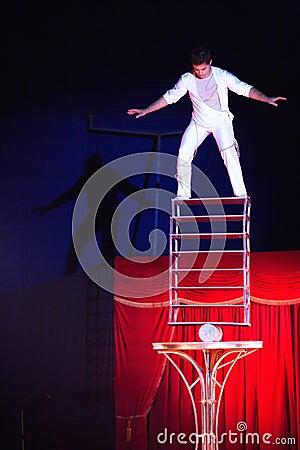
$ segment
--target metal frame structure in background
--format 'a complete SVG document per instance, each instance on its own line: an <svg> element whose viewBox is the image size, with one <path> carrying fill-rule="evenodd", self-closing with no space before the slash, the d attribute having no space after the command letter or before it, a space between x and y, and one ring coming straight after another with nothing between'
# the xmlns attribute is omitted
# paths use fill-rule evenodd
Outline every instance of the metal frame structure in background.
<svg viewBox="0 0 300 450"><path fill-rule="evenodd" d="M161 153L162 141L164 138L177 137L182 136L183 131L181 130L166 132L145 131L120 129L99 127L95 126L95 114L87 114L87 133L102 135L121 136L134 137L152 140L152 152ZM158 229L159 200L159 193L157 188L155 195L154 229ZM132 240L134 246L142 211L137 215ZM159 167L155 167L156 179L156 186L160 186L160 176ZM148 188L149 182L149 173L146 173L143 189ZM157 239L155 234L153 245L153 253L156 257L157 246L156 239ZM157 165L159 165L159 157L157 160Z"/></svg>
<svg viewBox="0 0 300 450"><path fill-rule="evenodd" d="M251 201L249 197L230 197L226 198L197 198L186 200L172 199L172 215L170 219L170 245L169 284L170 306L169 325L200 325L208 322L220 325L243 325L250 326L250 213ZM219 322L207 320L203 322L199 321L195 322L179 320L179 310L184 319L184 310L188 308L212 308L210 307L227 308L241 308L243 312L242 319L238 322ZM198 291L200 300L202 289L230 289L241 293L241 301L233 303L209 303L185 301L180 296L180 291ZM180 263L184 256L189 255L195 259L201 254L208 255L213 253L221 255L228 253L234 253L240 256L241 264L237 267L226 268L218 267L201 267L195 264L191 267L185 267ZM181 282L190 271L202 274L223 271L240 274L240 285L227 285L217 286L209 284L209 275L206 283L189 286L185 286ZM181 250L184 241L189 239L200 241L207 240L214 243L213 249L203 250L196 248L192 250ZM198 228L193 233L185 232L183 225L189 223L210 225L211 231L202 233ZM228 223L237 223L240 229L234 232L227 232ZM231 240L235 240L239 249L229 249L225 246ZM215 232L213 228L214 223L223 224L224 230ZM229 206L234 208L239 207L242 209L230 213L225 209ZM202 208L201 213L195 213L192 209L197 206ZM214 207L219 212L211 214L210 210Z"/></svg>

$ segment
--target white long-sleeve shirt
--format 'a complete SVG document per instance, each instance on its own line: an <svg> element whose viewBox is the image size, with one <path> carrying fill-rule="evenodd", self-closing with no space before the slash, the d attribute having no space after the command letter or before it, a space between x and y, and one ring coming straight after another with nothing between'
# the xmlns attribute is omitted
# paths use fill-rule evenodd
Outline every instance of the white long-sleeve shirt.
<svg viewBox="0 0 300 450"><path fill-rule="evenodd" d="M214 109L207 105L199 95L196 84L196 77L190 72L183 74L173 88L167 91L163 96L169 105L176 102L188 92L193 106L192 119L199 125L208 128L217 125L222 119L226 118L232 120L233 116L228 107L228 89L239 95L249 97L249 93L252 86L238 79L236 76L225 70L212 66L212 76L214 77L217 87L218 94L221 107L220 111Z"/></svg>

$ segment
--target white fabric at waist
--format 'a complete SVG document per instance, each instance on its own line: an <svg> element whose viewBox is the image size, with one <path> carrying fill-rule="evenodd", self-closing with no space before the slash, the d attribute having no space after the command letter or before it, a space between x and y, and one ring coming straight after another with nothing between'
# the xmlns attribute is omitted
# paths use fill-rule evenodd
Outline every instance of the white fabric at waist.
<svg viewBox="0 0 300 450"><path fill-rule="evenodd" d="M192 120L198 125L205 128L209 128L217 126L223 122L224 120L227 122L232 122L233 118L233 115L229 110L225 111L214 111L211 107L209 111L208 111L203 108L201 108L201 113L194 109L192 115Z"/></svg>

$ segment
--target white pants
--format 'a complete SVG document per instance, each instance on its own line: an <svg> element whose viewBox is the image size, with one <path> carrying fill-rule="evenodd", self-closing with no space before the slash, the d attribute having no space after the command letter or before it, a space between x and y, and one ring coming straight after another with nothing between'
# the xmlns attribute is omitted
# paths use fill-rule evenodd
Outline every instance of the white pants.
<svg viewBox="0 0 300 450"><path fill-rule="evenodd" d="M227 170L231 183L233 191L235 196L245 196L247 195L239 159L236 149L234 145L235 139L231 121L224 120L217 126L211 129L204 128L198 125L193 121L189 124L182 137L177 160L177 177L178 183L177 196L187 197L191 198L191 189L192 161L198 148L208 135L212 133L215 139Z"/></svg>

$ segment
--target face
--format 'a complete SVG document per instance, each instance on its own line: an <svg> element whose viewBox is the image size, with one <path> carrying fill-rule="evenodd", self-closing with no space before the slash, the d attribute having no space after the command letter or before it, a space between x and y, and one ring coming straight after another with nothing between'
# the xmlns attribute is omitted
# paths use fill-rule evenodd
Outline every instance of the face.
<svg viewBox="0 0 300 450"><path fill-rule="evenodd" d="M199 65L193 65L193 74L194 74L196 78L203 79L207 78L211 73L211 65L212 61L210 61L209 64L204 63Z"/></svg>

